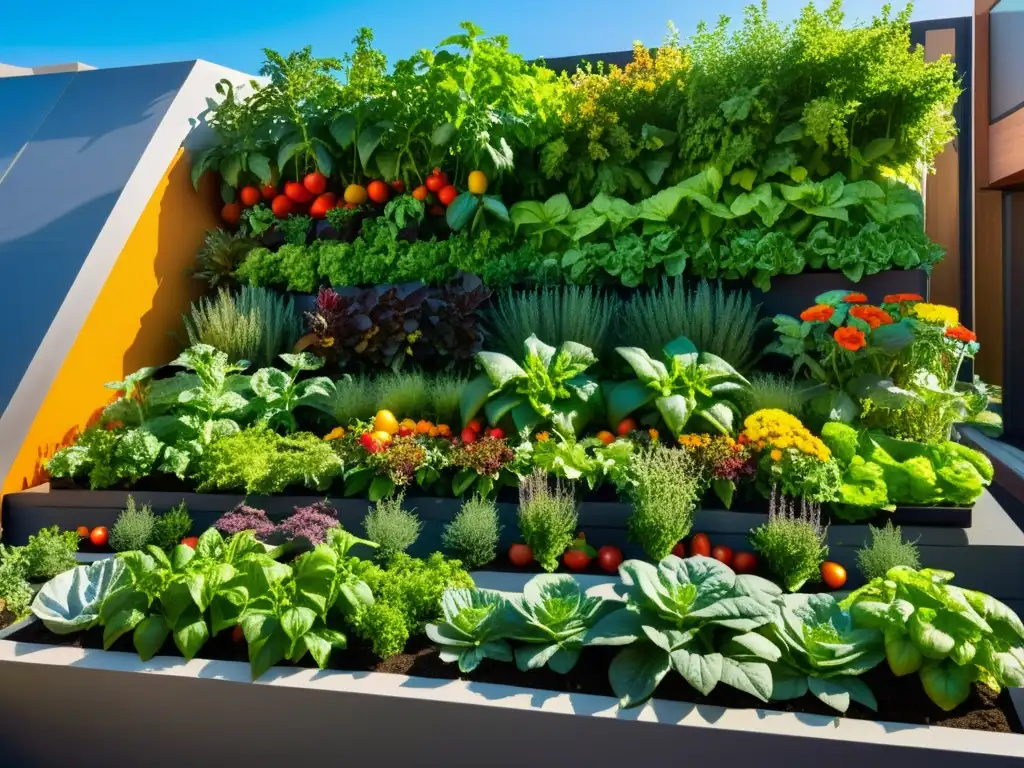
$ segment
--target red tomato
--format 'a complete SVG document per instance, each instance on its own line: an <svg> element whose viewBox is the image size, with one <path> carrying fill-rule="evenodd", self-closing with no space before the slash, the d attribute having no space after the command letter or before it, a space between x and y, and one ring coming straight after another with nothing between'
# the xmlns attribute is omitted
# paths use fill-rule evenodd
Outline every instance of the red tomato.
<svg viewBox="0 0 1024 768"><path fill-rule="evenodd" d="M239 196L243 205L248 206L253 206L260 202L261 196L260 190L253 186L245 186L240 191Z"/></svg>
<svg viewBox="0 0 1024 768"><path fill-rule="evenodd" d="M391 189L386 183L380 180L373 180L367 187L367 191L369 199L374 202L380 204L386 203L390 196Z"/></svg>
<svg viewBox="0 0 1024 768"><path fill-rule="evenodd" d="M426 201L428 194L428 190L426 186L420 185L413 190L412 193L413 198L420 201Z"/></svg>
<svg viewBox="0 0 1024 768"><path fill-rule="evenodd" d="M325 193L327 185L327 177L316 171L306 175L303 179L302 185L311 196L318 196Z"/></svg>
<svg viewBox="0 0 1024 768"><path fill-rule="evenodd" d="M321 219L325 218L327 212L335 207L336 203L336 196L332 193L324 193L315 200L310 207L310 216L315 219Z"/></svg>
<svg viewBox="0 0 1024 768"><path fill-rule="evenodd" d="M107 527L100 526L92 529L89 535L90 540L93 545L100 547L106 546L108 541L109 534Z"/></svg>
<svg viewBox="0 0 1024 768"><path fill-rule="evenodd" d="M505 435L503 430L499 428L493 428L487 431L488 436L494 439L504 439Z"/></svg>
<svg viewBox="0 0 1024 768"><path fill-rule="evenodd" d="M390 182L390 187L397 193L402 195L405 191L405 185L404 181L400 179L395 180Z"/></svg>
<svg viewBox="0 0 1024 768"><path fill-rule="evenodd" d="M616 431L619 436L624 436L638 429L637 422L632 418L624 418L619 424Z"/></svg>
<svg viewBox="0 0 1024 768"><path fill-rule="evenodd" d="M712 549L710 541L706 534L699 533L694 535L691 541L691 547L690 552L692 556L701 555L707 557L711 556Z"/></svg>
<svg viewBox="0 0 1024 768"><path fill-rule="evenodd" d="M449 206L458 196L458 190L452 185L447 185L438 192L438 201L445 206Z"/></svg>
<svg viewBox="0 0 1024 768"><path fill-rule="evenodd" d="M198 537L192 536L188 536L190 537L185 537L181 540L180 544L191 548L196 549L198 542Z"/></svg>
<svg viewBox="0 0 1024 768"><path fill-rule="evenodd" d="M235 625L232 630L231 634L231 638L233 642L238 643L245 642L244 633L241 625Z"/></svg>
<svg viewBox="0 0 1024 768"><path fill-rule="evenodd" d="M477 419L471 419L466 426L473 431L478 434L482 432L482 426L481 422Z"/></svg>
<svg viewBox="0 0 1024 768"><path fill-rule="evenodd" d="M401 437L406 437L412 435L414 430L412 428L405 426L400 426L397 434Z"/></svg>
<svg viewBox="0 0 1024 768"><path fill-rule="evenodd" d="M272 211L277 218L285 218L293 211L294 207L293 201L287 195L282 194L275 197L271 204Z"/></svg>
<svg viewBox="0 0 1024 768"><path fill-rule="evenodd" d="M310 202L313 198L313 194L301 183L293 181L287 182L284 186L284 194L292 201L296 203L303 204Z"/></svg>
<svg viewBox="0 0 1024 768"><path fill-rule="evenodd" d="M448 178L446 174L439 169L435 168L433 172L425 181L426 188L431 192L437 193L441 191L444 187L448 186Z"/></svg>
<svg viewBox="0 0 1024 768"><path fill-rule="evenodd" d="M570 549L564 553L563 560L565 564L570 570L577 571L584 571L590 563L591 557L585 551Z"/></svg>
<svg viewBox="0 0 1024 768"><path fill-rule="evenodd" d="M735 553L732 565L734 571L738 573L753 573L757 571L758 563L756 556L749 552L740 552Z"/></svg>
<svg viewBox="0 0 1024 768"><path fill-rule="evenodd" d="M711 557L721 562L726 565L731 565L733 557L732 549L726 546L720 545L714 547L711 553Z"/></svg>
<svg viewBox="0 0 1024 768"><path fill-rule="evenodd" d="M86 526L79 526L76 530L77 535L81 538L85 538L89 537L90 533L90 529Z"/></svg>
<svg viewBox="0 0 1024 768"><path fill-rule="evenodd" d="M429 210L429 214L436 216L445 216L445 207L439 204L434 204Z"/></svg>
<svg viewBox="0 0 1024 768"><path fill-rule="evenodd" d="M671 554L672 554L680 558L686 558L684 543L680 540L673 548Z"/></svg>
<svg viewBox="0 0 1024 768"><path fill-rule="evenodd" d="M847 580L847 573L845 568L839 564L831 561L827 561L821 564L821 574L826 585L832 589L839 589L844 586Z"/></svg>
<svg viewBox="0 0 1024 768"><path fill-rule="evenodd" d="M470 427L466 427L461 433L462 442L469 444L474 443L478 440L478 433Z"/></svg>
<svg viewBox="0 0 1024 768"><path fill-rule="evenodd" d="M527 544L518 543L511 546L509 552L509 559L513 565L520 567L524 567L530 564L533 560L533 553L531 548Z"/></svg>
<svg viewBox="0 0 1024 768"><path fill-rule="evenodd" d="M378 453L382 448L383 446L371 432L365 432L359 437L360 442L365 449L372 454Z"/></svg>
<svg viewBox="0 0 1024 768"><path fill-rule="evenodd" d="M266 184L261 186L261 194L264 200L271 200L277 195L277 191L275 186L271 184Z"/></svg>
<svg viewBox="0 0 1024 768"><path fill-rule="evenodd" d="M609 573L617 573L619 566L623 561L623 556L620 549L611 545L605 545L599 549L597 557L598 563L602 569Z"/></svg>
<svg viewBox="0 0 1024 768"><path fill-rule="evenodd" d="M242 210L242 205L238 202L232 202L224 205L221 212L221 216L224 221L231 225L237 225L240 221Z"/></svg>

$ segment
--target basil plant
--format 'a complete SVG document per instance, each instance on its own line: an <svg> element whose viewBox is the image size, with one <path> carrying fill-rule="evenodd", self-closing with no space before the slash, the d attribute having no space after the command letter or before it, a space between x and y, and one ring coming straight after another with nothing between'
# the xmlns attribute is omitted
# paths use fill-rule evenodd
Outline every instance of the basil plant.
<svg viewBox="0 0 1024 768"><path fill-rule="evenodd" d="M683 433L692 419L701 422L699 430L708 430L727 435L735 432L734 424L740 419L740 409L736 401L749 391L750 384L732 365L712 353L700 352L688 338L680 337L665 345L663 352L664 362L651 358L647 352L637 347L620 347L615 350L632 368L638 378L610 386L608 397L608 415L610 423L616 424L631 414L653 404L672 433L677 436Z"/></svg>
<svg viewBox="0 0 1024 768"><path fill-rule="evenodd" d="M855 626L874 628L884 632L885 654L892 672L899 677L918 672L925 694L944 711L951 711L968 698L973 682L979 682L998 693L1002 687L1024 687L1024 625L1013 610L989 595L956 587L950 583L955 574L945 571L897 566L850 594L841 604L850 614Z"/></svg>
<svg viewBox="0 0 1024 768"><path fill-rule="evenodd" d="M484 351L477 353L476 359L485 373L471 381L464 390L460 403L461 416L464 426L483 409L489 424L496 425L508 415L518 433L530 432L541 424L552 422L577 433L595 416L603 410L600 389L597 381L584 372L598 360L589 347L570 341L565 342L557 349L539 340L536 335L531 335L524 343L524 357L521 364L504 354Z"/></svg>
<svg viewBox="0 0 1024 768"><path fill-rule="evenodd" d="M682 559L670 554L656 566L642 561L628 560L619 567L627 599L626 609L608 614L586 634L586 645L627 645L611 662L608 680L623 707L637 706L650 698L666 675L674 670L701 694L708 695L721 682L768 702L774 689L770 665L782 658L780 648L757 630L772 621L778 613L777 598L781 593L779 587L764 579L750 575L739 575L717 560L700 556Z"/></svg>

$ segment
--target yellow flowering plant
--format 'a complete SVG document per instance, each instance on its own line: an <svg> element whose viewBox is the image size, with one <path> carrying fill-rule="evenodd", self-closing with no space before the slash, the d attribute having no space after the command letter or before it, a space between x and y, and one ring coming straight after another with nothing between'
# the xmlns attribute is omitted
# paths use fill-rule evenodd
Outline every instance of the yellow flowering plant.
<svg viewBox="0 0 1024 768"><path fill-rule="evenodd" d="M841 473L838 464L823 441L808 430L797 417L779 409L762 409L746 417L738 443L747 446L756 458L756 486L761 493L767 496L776 485L787 496L815 502L828 502L835 499L840 486Z"/></svg>

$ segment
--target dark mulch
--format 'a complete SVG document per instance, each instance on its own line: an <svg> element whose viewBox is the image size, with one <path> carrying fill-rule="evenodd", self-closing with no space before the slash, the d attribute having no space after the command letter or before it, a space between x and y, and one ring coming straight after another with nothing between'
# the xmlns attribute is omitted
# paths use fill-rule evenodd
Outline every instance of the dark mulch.
<svg viewBox="0 0 1024 768"><path fill-rule="evenodd" d="M586 648L576 667L568 675L559 675L546 668L522 674L514 665L487 660L470 676L460 675L456 664L441 663L437 652L424 636L411 639L405 652L382 661L374 656L368 646L357 641L349 649L332 653L330 668L343 671L372 671L436 679L463 679L519 687L527 686L547 691L614 696L607 678L608 667L616 652L615 648ZM929 725L997 732L1024 733L1006 690L997 695L977 685L966 702L951 713L944 713L927 698L916 675L896 679L884 664L862 677L878 699L878 714L855 703L846 714L848 718ZM757 707L789 712L836 716L835 712L810 695L794 701L763 704L728 686L720 685L707 697L700 696L677 675L670 672L658 689L656 698L734 708ZM98 629L75 635L56 636L37 621L9 637L14 641L102 649L102 631ZM203 659L247 662L247 650L244 643L233 643L227 630L209 641L200 652ZM110 650L134 653L130 636L123 636ZM171 640L160 651L161 656L181 656ZM308 654L298 665L312 668L313 663Z"/></svg>
<svg viewBox="0 0 1024 768"><path fill-rule="evenodd" d="M0 629L4 629L14 623L17 619L16 615L5 609L0 609Z"/></svg>

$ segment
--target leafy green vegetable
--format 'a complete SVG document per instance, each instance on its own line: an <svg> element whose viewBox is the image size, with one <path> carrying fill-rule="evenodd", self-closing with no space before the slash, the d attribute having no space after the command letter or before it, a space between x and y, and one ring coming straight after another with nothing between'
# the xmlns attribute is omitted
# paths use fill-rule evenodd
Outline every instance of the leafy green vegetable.
<svg viewBox="0 0 1024 768"><path fill-rule="evenodd" d="M505 638L508 610L508 603L501 593L492 590L459 588L446 590L441 603L445 621L426 626L427 636L438 645L441 660L445 662L458 661L460 673L470 673L486 658L509 663L513 660L512 650Z"/></svg>
<svg viewBox="0 0 1024 768"><path fill-rule="evenodd" d="M49 580L39 591L32 602L32 611L45 625L51 631L57 634L68 634L89 629L99 621L101 607L109 592L119 584L125 568L123 562L117 558L107 558L88 565L77 566Z"/></svg>

